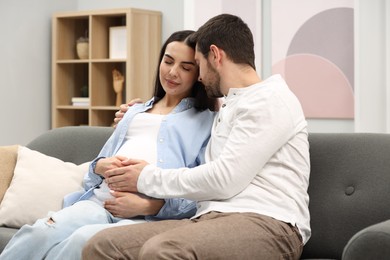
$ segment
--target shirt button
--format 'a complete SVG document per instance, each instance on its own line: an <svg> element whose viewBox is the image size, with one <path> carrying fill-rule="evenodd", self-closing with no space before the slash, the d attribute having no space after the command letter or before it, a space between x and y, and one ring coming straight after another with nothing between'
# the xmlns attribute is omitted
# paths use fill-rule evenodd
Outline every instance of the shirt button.
<svg viewBox="0 0 390 260"><path fill-rule="evenodd" d="M161 144L164 140L162 138L158 140L161 142Z"/></svg>
<svg viewBox="0 0 390 260"><path fill-rule="evenodd" d="M226 105L227 104L222 104L222 107L223 109Z"/></svg>
<svg viewBox="0 0 390 260"><path fill-rule="evenodd" d="M159 162L162 163L163 163L163 159L159 159Z"/></svg>

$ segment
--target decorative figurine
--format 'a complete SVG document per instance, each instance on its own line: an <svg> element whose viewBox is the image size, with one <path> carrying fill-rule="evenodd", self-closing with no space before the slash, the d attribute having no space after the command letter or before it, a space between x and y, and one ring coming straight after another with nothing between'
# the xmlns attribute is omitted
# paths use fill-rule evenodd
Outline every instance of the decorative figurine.
<svg viewBox="0 0 390 260"><path fill-rule="evenodd" d="M117 96L116 97L116 106L119 107L122 103L122 96L124 80L124 77L118 70L114 69L112 70L113 80L113 88Z"/></svg>

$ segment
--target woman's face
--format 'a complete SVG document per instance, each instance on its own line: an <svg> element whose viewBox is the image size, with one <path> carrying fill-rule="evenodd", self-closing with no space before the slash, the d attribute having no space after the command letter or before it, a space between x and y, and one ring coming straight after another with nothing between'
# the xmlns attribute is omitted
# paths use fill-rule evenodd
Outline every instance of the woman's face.
<svg viewBox="0 0 390 260"><path fill-rule="evenodd" d="M168 44L166 48L165 52L160 64L159 71L159 75L160 81L166 94L170 96L174 96L181 99L190 95L192 88L193 84L197 81L198 73L198 67L195 62L194 55L194 50L188 46L183 42L174 41Z"/></svg>

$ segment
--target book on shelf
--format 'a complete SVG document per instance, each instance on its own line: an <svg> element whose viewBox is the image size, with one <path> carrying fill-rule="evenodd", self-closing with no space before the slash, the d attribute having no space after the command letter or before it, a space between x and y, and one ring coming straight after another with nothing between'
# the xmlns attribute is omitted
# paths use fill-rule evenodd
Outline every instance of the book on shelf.
<svg viewBox="0 0 390 260"><path fill-rule="evenodd" d="M72 97L71 101L73 106L89 106L90 102L90 98L88 97Z"/></svg>

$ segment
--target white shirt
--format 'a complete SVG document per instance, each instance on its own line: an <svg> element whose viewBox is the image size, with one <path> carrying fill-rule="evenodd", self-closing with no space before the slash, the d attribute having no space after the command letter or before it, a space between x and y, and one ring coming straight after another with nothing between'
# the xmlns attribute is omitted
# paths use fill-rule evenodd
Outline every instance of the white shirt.
<svg viewBox="0 0 390 260"><path fill-rule="evenodd" d="M131 122L131 125L128 129L125 138L124 143L116 154L129 158L142 159L152 164L156 164L157 150L157 138L163 115L147 113L138 113ZM103 181L99 188L94 190L94 195L89 199L101 205L107 200L114 198L110 193L110 189L105 181Z"/></svg>
<svg viewBox="0 0 390 260"><path fill-rule="evenodd" d="M162 120L164 116L163 115L148 113L140 113L135 116L131 123L131 127L128 128L124 143L120 148L116 154L117 155L121 155L130 158L142 159L152 164L156 164L157 160L157 142L159 130Z"/></svg>
<svg viewBox="0 0 390 260"><path fill-rule="evenodd" d="M230 89L214 122L211 136L206 153L206 164L190 169L186 168L167 170L162 170L152 165L145 167L138 179L138 191L147 195L161 198L182 197L198 201L198 209L195 217L211 211L230 212L252 212L266 215L299 227L304 243L310 238L310 219L308 207L309 198L307 191L309 181L310 167L307 125L300 103L279 75L275 75L260 83L244 88Z"/></svg>

